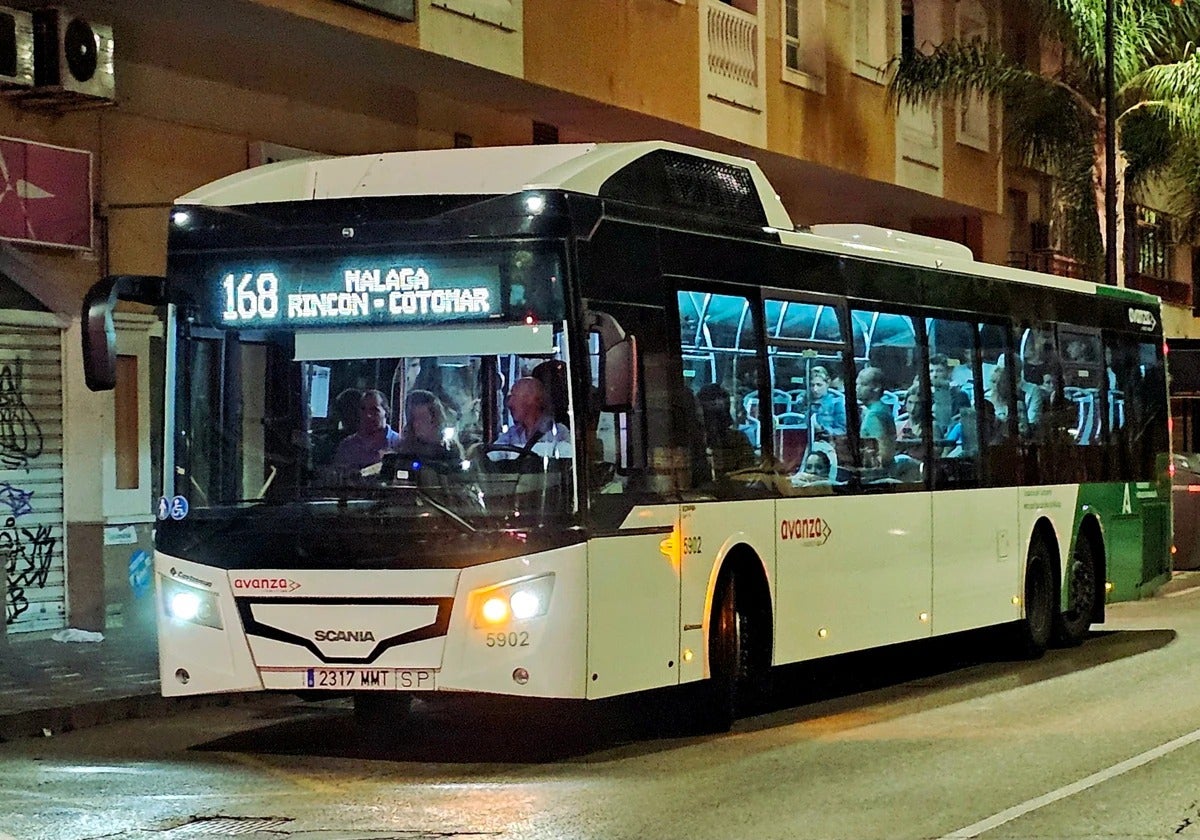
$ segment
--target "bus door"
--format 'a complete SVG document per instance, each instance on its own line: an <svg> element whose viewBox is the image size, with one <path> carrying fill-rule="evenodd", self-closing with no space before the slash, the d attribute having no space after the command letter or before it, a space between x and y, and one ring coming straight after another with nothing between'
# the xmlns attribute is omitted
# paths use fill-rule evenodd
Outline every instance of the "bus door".
<svg viewBox="0 0 1200 840"><path fill-rule="evenodd" d="M774 579L774 505L771 470L764 460L773 417L793 416L791 395L766 389L765 361L755 298L721 291L713 290L683 290L675 294L679 317L679 356L683 362L681 387L677 389L676 451L684 458L688 468L677 473L682 502L677 546L680 584L681 682L705 678L713 591L720 565L732 550L756 557L768 582Z"/></svg>
<svg viewBox="0 0 1200 840"><path fill-rule="evenodd" d="M963 319L927 318L925 324L929 350L932 444L933 606L932 631L940 635L986 624L1000 623L1020 617L1012 601L1025 557L1017 538L1019 445L1017 416L1024 402L1014 399L1017 378L1009 348L1009 327Z"/></svg>
<svg viewBox="0 0 1200 840"><path fill-rule="evenodd" d="M679 645L678 490L690 468L687 453L675 442L686 421L676 410L672 384L681 381L678 354L666 337L667 316L662 307L588 300L584 319L589 365L586 410L580 418L587 457L585 475L592 535L588 545L587 697L596 698L672 685L679 681Z"/></svg>

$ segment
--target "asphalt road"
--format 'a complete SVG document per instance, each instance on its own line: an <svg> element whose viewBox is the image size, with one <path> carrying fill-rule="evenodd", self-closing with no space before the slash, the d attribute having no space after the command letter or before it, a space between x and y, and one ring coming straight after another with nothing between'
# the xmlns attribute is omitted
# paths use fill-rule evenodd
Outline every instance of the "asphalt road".
<svg viewBox="0 0 1200 840"><path fill-rule="evenodd" d="M418 705L406 736L390 745L358 736L344 702L309 704L279 699L0 745L0 839L179 838L247 832L250 837L375 838L780 838L1200 838L1200 597L1200 590L1110 608L1109 619L1080 649L1053 651L1036 663L979 656L991 637L895 649L781 673L770 707L723 736L684 736L686 709L675 696L656 695L600 706L481 707L468 701Z"/></svg>

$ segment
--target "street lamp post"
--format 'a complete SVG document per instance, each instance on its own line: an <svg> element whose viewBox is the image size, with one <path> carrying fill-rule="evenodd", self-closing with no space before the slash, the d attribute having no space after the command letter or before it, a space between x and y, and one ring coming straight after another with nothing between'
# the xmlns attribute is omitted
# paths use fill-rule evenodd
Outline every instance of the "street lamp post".
<svg viewBox="0 0 1200 840"><path fill-rule="evenodd" d="M1105 228L1106 283L1115 286L1118 281L1117 215L1116 152L1116 128L1115 77L1114 58L1115 0L1106 0L1105 15L1105 67L1104 84L1105 118Z"/></svg>

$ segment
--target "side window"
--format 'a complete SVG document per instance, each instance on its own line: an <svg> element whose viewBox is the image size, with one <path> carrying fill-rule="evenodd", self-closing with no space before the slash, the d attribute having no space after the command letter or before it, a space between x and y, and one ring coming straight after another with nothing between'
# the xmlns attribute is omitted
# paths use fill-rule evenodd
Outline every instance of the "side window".
<svg viewBox="0 0 1200 840"><path fill-rule="evenodd" d="M692 484L692 454L684 430L696 424L696 415L688 415L679 395L683 383L678 360L666 333L667 314L659 307L591 302L586 317L590 377L586 419L587 475L591 509L598 523L607 526L618 525L631 505L673 498Z"/></svg>
<svg viewBox="0 0 1200 840"><path fill-rule="evenodd" d="M766 300L764 304L764 319L771 384L775 455L780 473L788 478L781 483L782 492L789 495L829 492L829 488L843 485L853 460L849 444L843 355L844 343L841 311L832 304L798 301Z"/></svg>
<svg viewBox="0 0 1200 840"><path fill-rule="evenodd" d="M917 406L918 428L903 445L898 444L899 429L908 421L907 405L910 392L920 393L922 376L927 365L925 350L918 344L915 326L912 317L873 310L851 310L856 368L855 390L858 407L858 467L862 484L923 486L931 430L919 426L926 413Z"/></svg>
<svg viewBox="0 0 1200 840"><path fill-rule="evenodd" d="M979 328L979 376L983 386L983 401L977 403L980 426L980 445L982 453L984 473L989 487L1018 486L1022 480L1018 432L1018 410L1016 396L1017 366L1011 346L1011 332L1008 325L982 324Z"/></svg>
<svg viewBox="0 0 1200 840"><path fill-rule="evenodd" d="M1076 459L1086 480L1102 480L1104 476L1105 413L1103 409L1104 402L1105 376L1102 345L1098 332L1077 328L1064 326L1059 328L1058 338L1061 352L1063 383L1064 419L1073 418L1068 432L1076 447Z"/></svg>
<svg viewBox="0 0 1200 840"><path fill-rule="evenodd" d="M979 479L983 429L991 430L993 415L986 400L976 406L976 382L981 375L975 351L976 324L964 321L930 318L926 322L929 351L930 408L925 408L920 394L913 388L908 399L926 416L920 418L931 431L931 453L937 465L935 484L939 487L975 486Z"/></svg>
<svg viewBox="0 0 1200 840"><path fill-rule="evenodd" d="M691 401L700 422L690 429L693 451L703 452L703 466L697 479L700 488L724 499L764 493L760 467L764 429L769 428L768 414L777 410L773 404L764 404L759 380L760 364L758 332L751 302L745 297L702 292L680 291L677 296L680 316L680 347L684 362L685 393L682 397Z"/></svg>
<svg viewBox="0 0 1200 840"><path fill-rule="evenodd" d="M1167 452L1167 414L1165 376L1161 351L1157 344L1144 341L1139 337L1118 334L1108 336L1105 347L1110 437L1110 474L1118 480L1154 480L1157 455Z"/></svg>
<svg viewBox="0 0 1200 840"><path fill-rule="evenodd" d="M1023 331L1021 344L1022 368L1028 419L1028 470L1037 483L1047 484L1082 480L1085 476L1084 457L1076 443L1078 428L1077 406L1066 394L1060 339L1053 324L1040 324Z"/></svg>

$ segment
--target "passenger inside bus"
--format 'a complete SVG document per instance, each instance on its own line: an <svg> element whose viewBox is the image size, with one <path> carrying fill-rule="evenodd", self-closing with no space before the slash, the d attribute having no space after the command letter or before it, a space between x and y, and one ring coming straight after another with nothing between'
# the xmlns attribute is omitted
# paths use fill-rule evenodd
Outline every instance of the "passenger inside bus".
<svg viewBox="0 0 1200 840"><path fill-rule="evenodd" d="M918 384L913 384L905 395L904 408L906 415L897 430L897 447L910 446L923 440L925 436L926 413Z"/></svg>
<svg viewBox="0 0 1200 840"><path fill-rule="evenodd" d="M958 421L961 411L971 405L970 397L960 386L951 382L951 366L948 359L944 354L938 353L930 357L929 363L932 403L932 414L934 437L942 437Z"/></svg>
<svg viewBox="0 0 1200 840"><path fill-rule="evenodd" d="M810 432L816 437L843 436L847 433L845 398L842 393L832 390L830 386L830 376L828 371L823 365L815 365L809 369L809 410L811 414Z"/></svg>
<svg viewBox="0 0 1200 840"><path fill-rule="evenodd" d="M713 479L719 480L737 471L756 466L757 458L748 438L735 427L728 393L720 384L710 383L701 387L697 393Z"/></svg>
<svg viewBox="0 0 1200 840"><path fill-rule="evenodd" d="M835 451L831 445L822 441L818 441L813 444L804 461L801 470L792 477L792 486L807 487L831 484L836 471L834 466L836 455Z"/></svg>
<svg viewBox="0 0 1200 840"><path fill-rule="evenodd" d="M860 428L861 465L869 473L888 470L893 466L896 437L896 427L892 410L882 399L884 388L883 372L877 367L866 367L859 373L856 388L858 400L862 406Z"/></svg>
<svg viewBox="0 0 1200 840"><path fill-rule="evenodd" d="M404 432L395 448L399 452L418 459L461 462L463 458L462 448L457 440L455 427L449 424L443 402L432 392L425 390L413 390L406 397Z"/></svg>
<svg viewBox="0 0 1200 840"><path fill-rule="evenodd" d="M339 442L333 461L335 467L350 470L361 470L381 462L384 453L395 450L400 441L400 435L388 425L389 406L386 397L381 391L372 389L364 392L359 402L359 418L357 431Z"/></svg>
<svg viewBox="0 0 1200 840"><path fill-rule="evenodd" d="M566 425L555 421L552 404L542 382L532 377L523 377L514 383L509 393L507 403L513 423L495 439L493 446L506 446L529 451L545 457L558 458L569 458L573 456L573 445L570 430ZM506 460L519 457L518 451L489 451L490 460Z"/></svg>

